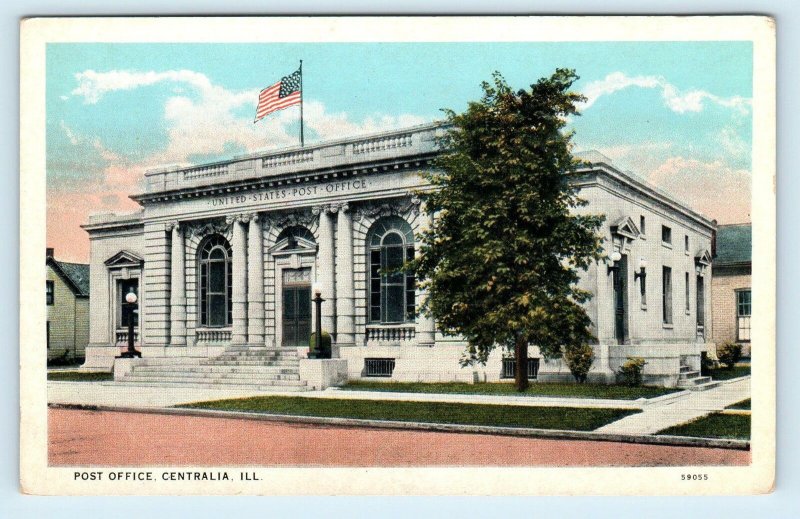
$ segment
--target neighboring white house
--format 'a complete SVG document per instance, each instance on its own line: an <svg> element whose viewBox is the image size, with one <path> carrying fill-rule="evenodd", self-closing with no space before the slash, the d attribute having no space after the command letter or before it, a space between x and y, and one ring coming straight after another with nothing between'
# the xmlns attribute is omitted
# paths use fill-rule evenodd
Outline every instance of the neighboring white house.
<svg viewBox="0 0 800 519"><path fill-rule="evenodd" d="M312 282L322 286L322 327L334 337L334 354L345 361L349 379L378 375L389 380L497 380L509 374L512 366L498 349L486 366L461 367L459 361L466 345L460 338L443 336L429 317L414 317L414 308L423 296L410 275L381 273L415 254L415 234L431 222L415 193L427 188L419 172L432 167L440 125L430 124L403 130L233 158L222 162L147 172L145 191L132 196L143 208L129 215L96 214L84 225L91 242L91 332L86 365L109 368L127 338L122 300L129 291L138 293L140 306L137 343L149 365L168 364L174 373L229 352L246 348L304 352L315 321L310 300ZM614 381L614 370L629 356L645 357L648 381L675 386L681 373L697 370L709 335L712 222L634 175L616 169L608 158L594 151L580 156L589 162L576 186L588 204L581 211L607 216L601 230L608 255L619 259L591 265L579 284L595 295L586 306L594 325L596 359L588 380ZM544 363L532 347L530 377L542 380L572 380L568 370L561 362Z"/></svg>

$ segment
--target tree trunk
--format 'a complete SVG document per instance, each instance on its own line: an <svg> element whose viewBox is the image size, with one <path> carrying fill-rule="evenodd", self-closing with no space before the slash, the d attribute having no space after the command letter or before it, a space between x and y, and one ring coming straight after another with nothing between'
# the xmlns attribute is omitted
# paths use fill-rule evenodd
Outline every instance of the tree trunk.
<svg viewBox="0 0 800 519"><path fill-rule="evenodd" d="M526 390L529 385L527 373L528 355L528 341L522 336L518 336L515 343L515 383L517 391L521 392Z"/></svg>

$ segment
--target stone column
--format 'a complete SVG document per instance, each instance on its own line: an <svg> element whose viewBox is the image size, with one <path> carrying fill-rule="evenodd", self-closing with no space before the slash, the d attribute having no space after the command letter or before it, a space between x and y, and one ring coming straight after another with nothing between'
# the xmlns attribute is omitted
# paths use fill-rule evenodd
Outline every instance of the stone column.
<svg viewBox="0 0 800 519"><path fill-rule="evenodd" d="M336 243L336 304L337 326L337 344L341 346L355 346L354 325L354 289L353 262L352 215L347 203L339 204L338 213Z"/></svg>
<svg viewBox="0 0 800 519"><path fill-rule="evenodd" d="M334 226L333 222L334 214L329 206L315 207L315 211L319 216L319 233L317 263L317 278L322 290L322 296L325 301L322 305L322 328L333 336L335 332L335 280L334 253L335 249L334 238Z"/></svg>
<svg viewBox="0 0 800 519"><path fill-rule="evenodd" d="M248 345L264 347L264 274L263 239L261 222L258 213L250 216L248 236L248 255L247 259L248 275L247 299L248 337Z"/></svg>
<svg viewBox="0 0 800 519"><path fill-rule="evenodd" d="M247 344L247 259L246 238L244 224L247 218L240 216L229 217L227 221L232 225L232 310L232 327L231 344L240 345Z"/></svg>
<svg viewBox="0 0 800 519"><path fill-rule="evenodd" d="M415 332L417 345L426 347L430 347L434 346L435 340L435 324L434 320L431 316L424 314L419 314L416 318L416 328ZM421 209L422 213L421 218L422 223L420 227L419 233L432 227L433 223L433 215L424 212L424 205ZM418 288L415 295L416 299L416 306L418 310L427 296L424 290ZM415 249L418 254L420 244L415 242Z"/></svg>
<svg viewBox="0 0 800 519"><path fill-rule="evenodd" d="M186 346L186 325L185 254L183 230L177 221L169 225L171 229L171 248L170 315L170 346Z"/></svg>

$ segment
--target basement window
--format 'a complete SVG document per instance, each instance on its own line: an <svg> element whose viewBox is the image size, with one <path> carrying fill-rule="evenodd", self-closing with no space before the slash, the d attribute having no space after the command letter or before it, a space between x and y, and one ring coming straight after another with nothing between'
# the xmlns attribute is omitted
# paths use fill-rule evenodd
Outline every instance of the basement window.
<svg viewBox="0 0 800 519"><path fill-rule="evenodd" d="M502 368L501 379L511 379L515 378L516 359L512 358L504 358L502 361ZM528 358L528 379L537 379L538 375L540 360L539 358Z"/></svg>
<svg viewBox="0 0 800 519"><path fill-rule="evenodd" d="M365 366L365 377L391 377L395 366L395 358L364 358Z"/></svg>

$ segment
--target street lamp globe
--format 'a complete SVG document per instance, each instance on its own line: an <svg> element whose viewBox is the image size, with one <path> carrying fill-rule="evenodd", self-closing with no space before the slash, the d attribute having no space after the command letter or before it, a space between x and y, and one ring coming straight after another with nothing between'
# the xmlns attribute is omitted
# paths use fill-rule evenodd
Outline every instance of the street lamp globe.
<svg viewBox="0 0 800 519"><path fill-rule="evenodd" d="M131 293L126 294L125 299L127 303L131 304L135 304L138 300L137 295L133 292L129 292Z"/></svg>
<svg viewBox="0 0 800 519"><path fill-rule="evenodd" d="M322 287L320 283L315 282L312 287L313 294L316 296L321 296L322 291Z"/></svg>
<svg viewBox="0 0 800 519"><path fill-rule="evenodd" d="M618 251L613 251L611 255L610 254L610 259L615 263L621 260L622 256L620 252Z"/></svg>

